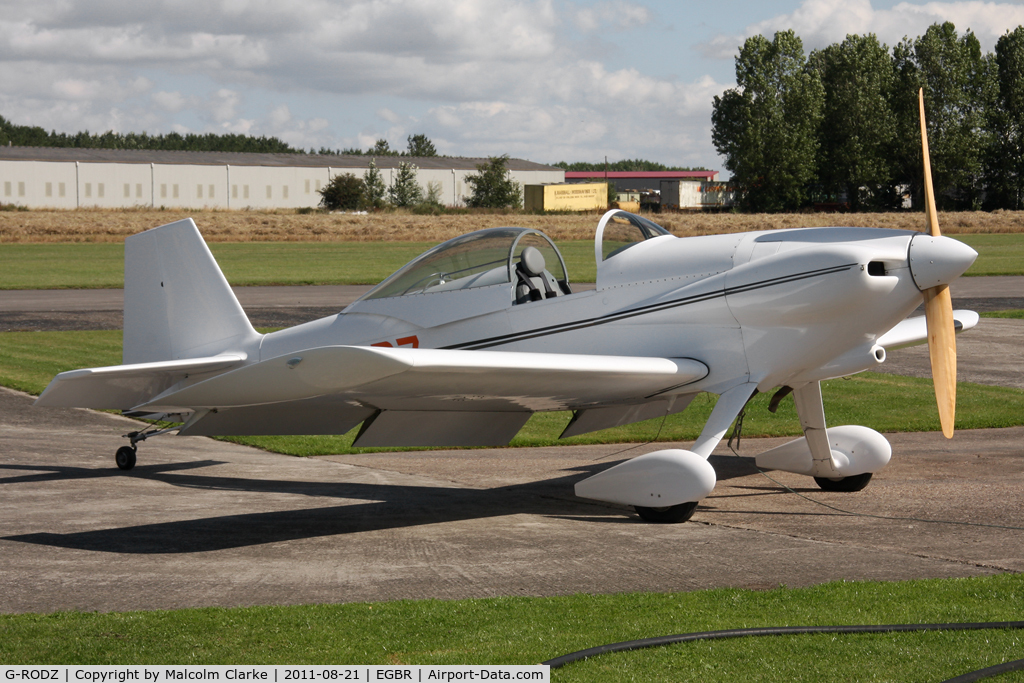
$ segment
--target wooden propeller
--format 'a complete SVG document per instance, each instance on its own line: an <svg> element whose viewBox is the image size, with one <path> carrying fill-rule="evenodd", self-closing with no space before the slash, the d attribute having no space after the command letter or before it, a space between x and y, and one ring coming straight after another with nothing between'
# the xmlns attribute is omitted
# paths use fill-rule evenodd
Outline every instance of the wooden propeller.
<svg viewBox="0 0 1024 683"><path fill-rule="evenodd" d="M943 435L947 438L953 438L956 396L956 351L955 330L951 299L948 285L940 285L924 290L924 298L929 350L933 382ZM919 92L919 102L924 174L926 213L929 234L934 237L941 236L939 227L932 179L925 116L923 88Z"/></svg>

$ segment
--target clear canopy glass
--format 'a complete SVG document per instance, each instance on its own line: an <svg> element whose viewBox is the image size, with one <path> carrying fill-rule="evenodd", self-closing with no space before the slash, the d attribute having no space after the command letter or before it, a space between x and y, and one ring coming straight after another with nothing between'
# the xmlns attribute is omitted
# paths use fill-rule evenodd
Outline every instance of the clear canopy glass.
<svg viewBox="0 0 1024 683"><path fill-rule="evenodd" d="M390 276L364 296L364 300L394 297L427 292L438 292L501 284L513 282L516 261L527 246L535 246L545 257L546 268L564 290L568 289L567 275L559 252L548 238L536 230L510 227L481 230L454 238L427 251Z"/></svg>
<svg viewBox="0 0 1024 683"><path fill-rule="evenodd" d="M651 221L631 213L623 211L618 211L610 217L605 224L602 236L601 250L602 260L606 260L645 240L664 235L671 235L668 231Z"/></svg>

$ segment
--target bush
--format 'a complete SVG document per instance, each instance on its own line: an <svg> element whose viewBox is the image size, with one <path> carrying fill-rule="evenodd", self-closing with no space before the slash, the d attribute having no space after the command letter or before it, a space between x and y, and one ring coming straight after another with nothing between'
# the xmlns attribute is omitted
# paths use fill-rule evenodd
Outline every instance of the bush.
<svg viewBox="0 0 1024 683"><path fill-rule="evenodd" d="M509 156L503 155L499 157L491 157L488 162L477 166L479 174L467 176L464 181L472 187L472 195L464 198L467 206L474 208L520 208L523 202L521 185L509 176L506 166Z"/></svg>
<svg viewBox="0 0 1024 683"><path fill-rule="evenodd" d="M319 190L321 197L320 205L329 210L354 210L359 208L362 202L365 188L364 181L351 173L334 176L327 185Z"/></svg>
<svg viewBox="0 0 1024 683"><path fill-rule="evenodd" d="M397 207L409 207L417 205L423 201L423 194L422 189L416 181L416 166L405 162L400 162L394 181L388 192L391 203Z"/></svg>
<svg viewBox="0 0 1024 683"><path fill-rule="evenodd" d="M371 159L368 169L363 178L364 190L363 205L365 208L377 210L382 208L387 204L386 199L387 189L382 176L375 163L375 159Z"/></svg>

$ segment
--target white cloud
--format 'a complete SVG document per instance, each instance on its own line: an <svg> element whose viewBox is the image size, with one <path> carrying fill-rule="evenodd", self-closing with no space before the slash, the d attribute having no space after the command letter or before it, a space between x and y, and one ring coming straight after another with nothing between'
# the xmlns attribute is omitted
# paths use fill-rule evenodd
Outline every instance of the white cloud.
<svg viewBox="0 0 1024 683"><path fill-rule="evenodd" d="M643 26L651 20L651 13L649 9L643 6L621 0L608 1L586 4L572 11L572 19L579 30L586 33L609 29L618 30Z"/></svg>
<svg viewBox="0 0 1024 683"><path fill-rule="evenodd" d="M227 121L235 117L241 98L238 92L226 88L222 88L217 91L209 98L204 107L207 111L209 116L217 123L222 125Z"/></svg>
<svg viewBox="0 0 1024 683"><path fill-rule="evenodd" d="M288 105L282 104L272 110L269 116L269 123L272 127L279 128L287 126L292 121L292 116Z"/></svg>
<svg viewBox="0 0 1024 683"><path fill-rule="evenodd" d="M179 91L170 92L164 91L159 91L152 94L152 100L157 107L163 111L171 113L178 113L190 104L190 98L186 97Z"/></svg>
<svg viewBox="0 0 1024 683"><path fill-rule="evenodd" d="M1016 2L985 2L978 0L963 2L934 2L920 3L902 2L889 9L875 9L870 0L804 0L796 10L747 26L742 35L718 35L700 45L703 55L727 60L734 57L745 38L759 34L771 37L777 31L791 29L802 39L806 50L818 49L843 40L849 34L874 33L880 41L892 47L906 37L914 38L923 34L930 25L951 21L961 34L969 29L975 33L985 51L992 51L998 38L1006 32L1024 23L1024 6Z"/></svg>
<svg viewBox="0 0 1024 683"><path fill-rule="evenodd" d="M558 93L555 104L548 100L512 102L506 100L469 102L432 108L424 119L438 135L473 157L504 153L551 162L562 160L597 160L606 155L613 159L641 157L668 160L681 165L706 165L715 163L716 154L710 143L709 126L712 98L726 87L707 76L692 83L671 83L643 77L632 71L607 72L598 64L582 62L551 73L545 90L555 83L573 82L573 86Z"/></svg>
<svg viewBox="0 0 1024 683"><path fill-rule="evenodd" d="M67 131L115 126L122 130L231 132L277 136L299 147L369 147L382 136L401 149L408 134L425 132L445 153L482 155L506 152L543 161L621 154L690 163L713 163L714 154L706 135L711 97L726 86L706 78L687 83L670 76L651 76L641 64L610 68L599 50L581 50L579 41L604 40L604 34L652 24L652 13L642 1L571 2L562 0L310 0L300 4L267 0L180 0L174 3L110 0L39 0L29 3L0 0L0 106L5 117ZM316 113L304 111L301 101L321 104Z"/></svg>
<svg viewBox="0 0 1024 683"><path fill-rule="evenodd" d="M397 123L401 118L400 116L391 110L385 107L377 110L376 115L382 119L390 123Z"/></svg>

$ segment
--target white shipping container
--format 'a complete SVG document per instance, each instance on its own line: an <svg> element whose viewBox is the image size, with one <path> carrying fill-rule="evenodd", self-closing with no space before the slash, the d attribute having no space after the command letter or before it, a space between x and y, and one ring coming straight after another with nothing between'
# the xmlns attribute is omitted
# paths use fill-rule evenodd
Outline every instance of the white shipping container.
<svg viewBox="0 0 1024 683"><path fill-rule="evenodd" d="M664 180L660 182L661 205L663 209L698 209L702 207L701 181L673 180Z"/></svg>

